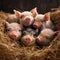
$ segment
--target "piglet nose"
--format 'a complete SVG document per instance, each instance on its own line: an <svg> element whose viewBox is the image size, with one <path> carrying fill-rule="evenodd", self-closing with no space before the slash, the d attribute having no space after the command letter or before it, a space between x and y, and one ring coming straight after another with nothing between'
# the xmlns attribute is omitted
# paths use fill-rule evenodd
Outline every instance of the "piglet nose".
<svg viewBox="0 0 60 60"><path fill-rule="evenodd" d="M16 37L16 34L12 34L11 37Z"/></svg>
<svg viewBox="0 0 60 60"><path fill-rule="evenodd" d="M39 42L41 40L38 38L36 38L36 41Z"/></svg>
<svg viewBox="0 0 60 60"><path fill-rule="evenodd" d="M26 38L26 42L29 43L31 41L30 38Z"/></svg>
<svg viewBox="0 0 60 60"><path fill-rule="evenodd" d="M35 28L37 28L39 27L35 24L33 24L34 29Z"/></svg>
<svg viewBox="0 0 60 60"><path fill-rule="evenodd" d="M28 22L30 22L30 18L28 18L24 19Z"/></svg>

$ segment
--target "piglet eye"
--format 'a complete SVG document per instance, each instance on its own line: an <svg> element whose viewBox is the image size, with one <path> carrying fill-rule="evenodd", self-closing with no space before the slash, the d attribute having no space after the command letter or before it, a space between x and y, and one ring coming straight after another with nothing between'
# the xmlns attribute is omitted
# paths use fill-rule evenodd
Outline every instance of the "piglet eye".
<svg viewBox="0 0 60 60"><path fill-rule="evenodd" d="M20 29L19 31L21 31Z"/></svg>
<svg viewBox="0 0 60 60"><path fill-rule="evenodd" d="M11 28L8 28L7 31L11 31Z"/></svg>
<svg viewBox="0 0 60 60"><path fill-rule="evenodd" d="M22 14L20 18L23 18L25 16L23 15Z"/></svg>
<svg viewBox="0 0 60 60"><path fill-rule="evenodd" d="M26 32L23 32L23 35L26 35Z"/></svg>
<svg viewBox="0 0 60 60"><path fill-rule="evenodd" d="M49 37L45 36L46 39L49 39Z"/></svg>

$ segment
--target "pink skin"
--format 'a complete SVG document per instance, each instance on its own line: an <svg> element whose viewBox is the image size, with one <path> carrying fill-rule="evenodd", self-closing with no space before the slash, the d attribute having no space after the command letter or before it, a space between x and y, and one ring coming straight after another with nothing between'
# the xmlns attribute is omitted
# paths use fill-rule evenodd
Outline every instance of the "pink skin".
<svg viewBox="0 0 60 60"><path fill-rule="evenodd" d="M42 15L44 14L40 14L36 15L33 25L34 28L38 29L43 28L41 29L48 28L53 29L54 31L54 27L50 19L50 13L45 13L47 14Z"/></svg>
<svg viewBox="0 0 60 60"><path fill-rule="evenodd" d="M12 38L16 38L17 37L16 33L14 33L10 35Z"/></svg>
<svg viewBox="0 0 60 60"><path fill-rule="evenodd" d="M30 22L30 18L26 18L25 20L28 24Z"/></svg>
<svg viewBox="0 0 60 60"><path fill-rule="evenodd" d="M21 40L24 45L28 46L34 44L34 37L31 35L27 33L25 33L27 34L23 36Z"/></svg>
<svg viewBox="0 0 60 60"><path fill-rule="evenodd" d="M38 13L37 12L37 8L35 8L30 11L26 11L22 12L22 13L16 10L14 10L16 17L19 18L20 16L20 23L25 26L29 26L33 23L34 19L34 18Z"/></svg>
<svg viewBox="0 0 60 60"><path fill-rule="evenodd" d="M31 12L27 11L23 12L21 14L22 17L20 19L20 23L22 23L22 25L26 26L30 26L34 20L34 19Z"/></svg>
<svg viewBox="0 0 60 60"><path fill-rule="evenodd" d="M33 25L34 28L39 29L42 25L38 22L34 22Z"/></svg>
<svg viewBox="0 0 60 60"><path fill-rule="evenodd" d="M31 41L32 40L28 37L25 38L25 43L29 44Z"/></svg>
<svg viewBox="0 0 60 60"><path fill-rule="evenodd" d="M39 36L36 37L36 41L38 44L42 43L45 44L43 43L47 44L51 39L49 38L53 38L54 35L58 33L53 31L53 30L45 28L45 29L42 30Z"/></svg>
<svg viewBox="0 0 60 60"><path fill-rule="evenodd" d="M25 45L29 45L31 42L31 36L30 35L26 35L22 37L22 41Z"/></svg>
<svg viewBox="0 0 60 60"><path fill-rule="evenodd" d="M10 14L8 15L6 20L11 23L14 22L18 22L20 16L20 12L16 10L12 10L14 11L14 14Z"/></svg>
<svg viewBox="0 0 60 60"><path fill-rule="evenodd" d="M38 36L36 39L36 40L39 44L39 42L45 42L43 41L47 40L45 36Z"/></svg>
<svg viewBox="0 0 60 60"><path fill-rule="evenodd" d="M20 24L16 23L12 23L4 22L6 23L8 35L13 39L17 39L15 40L19 39L20 36L21 38L21 31L19 31L23 29L22 28Z"/></svg>
<svg viewBox="0 0 60 60"><path fill-rule="evenodd" d="M17 20L19 18L21 13L19 11L15 10L13 10L15 14Z"/></svg>
<svg viewBox="0 0 60 60"><path fill-rule="evenodd" d="M33 23L33 27L37 29L39 29L43 26L43 22L45 19L44 20L44 15L42 14L38 14L38 16L37 14Z"/></svg>
<svg viewBox="0 0 60 60"><path fill-rule="evenodd" d="M37 37L36 40L37 42L41 42L41 41L43 37L41 36L39 37Z"/></svg>
<svg viewBox="0 0 60 60"><path fill-rule="evenodd" d="M22 23L21 21L22 25L28 26L32 24L33 20L29 17L25 17L23 21L22 19Z"/></svg>
<svg viewBox="0 0 60 60"><path fill-rule="evenodd" d="M17 39L19 36L18 35L20 34L17 34L21 32L17 31L19 32L13 31L8 35L13 39Z"/></svg>

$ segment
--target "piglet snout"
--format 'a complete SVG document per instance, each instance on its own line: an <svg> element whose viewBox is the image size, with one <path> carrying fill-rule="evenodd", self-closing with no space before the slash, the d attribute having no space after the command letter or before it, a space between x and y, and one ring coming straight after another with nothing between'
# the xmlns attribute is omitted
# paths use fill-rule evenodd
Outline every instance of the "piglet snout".
<svg viewBox="0 0 60 60"><path fill-rule="evenodd" d="M26 22L30 22L30 18L26 18L26 20L25 18Z"/></svg>
<svg viewBox="0 0 60 60"><path fill-rule="evenodd" d="M13 39L17 37L17 32L13 31L10 35L11 39L12 37Z"/></svg>
<svg viewBox="0 0 60 60"><path fill-rule="evenodd" d="M44 37L39 36L41 37L37 37L36 40L36 42L41 42L43 38Z"/></svg>
<svg viewBox="0 0 60 60"><path fill-rule="evenodd" d="M16 37L16 34L12 34L11 37Z"/></svg>
<svg viewBox="0 0 60 60"><path fill-rule="evenodd" d="M31 39L29 38L27 38L25 39L27 43L30 43Z"/></svg>
<svg viewBox="0 0 60 60"><path fill-rule="evenodd" d="M36 41L39 42L39 38L36 38Z"/></svg>
<svg viewBox="0 0 60 60"><path fill-rule="evenodd" d="M39 27L35 24L33 24L34 29L35 28L37 28Z"/></svg>

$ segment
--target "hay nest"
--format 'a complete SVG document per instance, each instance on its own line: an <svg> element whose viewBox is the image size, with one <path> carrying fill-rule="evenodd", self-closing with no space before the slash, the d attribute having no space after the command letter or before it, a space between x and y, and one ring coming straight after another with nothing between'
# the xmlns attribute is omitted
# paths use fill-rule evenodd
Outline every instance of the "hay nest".
<svg viewBox="0 0 60 60"><path fill-rule="evenodd" d="M49 46L45 46L41 49L40 47L36 46L32 46L28 47L22 46L16 41L9 38L9 37L4 31L4 20L7 18L8 14L3 12L0 12L0 60L59 60L60 58L60 33L58 33L56 37L54 39L50 44ZM55 25L58 31L59 29L60 31L60 23L59 25L60 19L60 11L55 11L57 12L52 12L51 14L51 18ZM56 21L56 22L55 23L55 21ZM58 21L59 21L59 22L58 23Z"/></svg>

